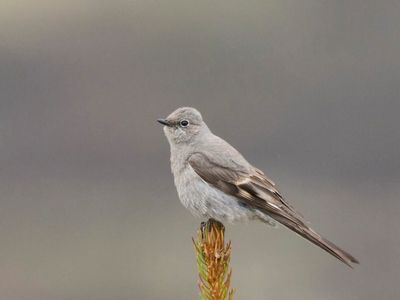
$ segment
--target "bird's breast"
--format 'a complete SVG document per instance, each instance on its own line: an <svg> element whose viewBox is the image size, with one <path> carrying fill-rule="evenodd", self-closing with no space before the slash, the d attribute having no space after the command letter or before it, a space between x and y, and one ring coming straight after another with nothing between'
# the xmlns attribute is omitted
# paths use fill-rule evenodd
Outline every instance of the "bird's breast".
<svg viewBox="0 0 400 300"><path fill-rule="evenodd" d="M178 194L180 200L183 205L193 214L200 217L205 215L207 211L207 198L208 200L207 192L208 184L203 181L194 171L190 165L187 165L178 172L174 172L174 180L175 184Z"/></svg>
<svg viewBox="0 0 400 300"><path fill-rule="evenodd" d="M254 213L250 210L242 205L240 203L234 196L226 194L222 191L205 182L193 169L188 163L185 167L181 168L179 172L174 173L174 180L180 201L193 215L206 218L213 218L223 222L228 221L226 222L246 221L254 217Z"/></svg>

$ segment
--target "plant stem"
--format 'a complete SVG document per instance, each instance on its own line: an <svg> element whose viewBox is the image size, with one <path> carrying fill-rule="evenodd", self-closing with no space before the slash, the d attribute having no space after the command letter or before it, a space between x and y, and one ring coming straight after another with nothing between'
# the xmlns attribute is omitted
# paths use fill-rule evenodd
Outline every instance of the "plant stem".
<svg viewBox="0 0 400 300"><path fill-rule="evenodd" d="M226 245L224 239L224 233L225 229L223 224L213 219L210 219L206 222L201 223L200 229L198 231L196 240L193 239L197 261L199 277L199 287L201 300L232 300L233 296L234 290L230 288L230 282L232 271L229 266L231 251L231 244L230 240Z"/></svg>

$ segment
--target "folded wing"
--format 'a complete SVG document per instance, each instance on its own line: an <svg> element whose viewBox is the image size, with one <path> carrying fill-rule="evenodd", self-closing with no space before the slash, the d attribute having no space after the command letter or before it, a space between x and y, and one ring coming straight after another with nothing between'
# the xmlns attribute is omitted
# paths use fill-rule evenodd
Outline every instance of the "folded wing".
<svg viewBox="0 0 400 300"><path fill-rule="evenodd" d="M293 207L286 202L275 186L274 182L267 177L263 172L255 168L242 168L234 163L228 163L229 157L225 164L223 158L216 162L211 159L206 154L197 152L191 155L188 162L193 169L203 180L227 194L235 196L237 200L245 203L249 206L266 214L293 231L315 244L346 264L351 267L351 263L358 263L357 259L321 236L309 227L304 220L302 215L297 212Z"/></svg>

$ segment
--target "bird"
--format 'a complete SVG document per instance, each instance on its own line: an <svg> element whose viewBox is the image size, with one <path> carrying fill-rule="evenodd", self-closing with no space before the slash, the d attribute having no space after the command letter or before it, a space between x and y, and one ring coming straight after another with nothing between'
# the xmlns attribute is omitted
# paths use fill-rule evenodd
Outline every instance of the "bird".
<svg viewBox="0 0 400 300"><path fill-rule="evenodd" d="M312 229L302 215L291 205L284 198L277 188L275 183L262 171L248 162L240 152L223 139L212 133L198 110L191 107L180 107L171 113L168 117L156 120L163 125L163 130L170 146L170 157L171 169L179 198L182 204L196 217L213 219L223 223L233 223L257 220L273 226L279 223L321 248L350 267L359 262L356 258L331 242Z"/></svg>

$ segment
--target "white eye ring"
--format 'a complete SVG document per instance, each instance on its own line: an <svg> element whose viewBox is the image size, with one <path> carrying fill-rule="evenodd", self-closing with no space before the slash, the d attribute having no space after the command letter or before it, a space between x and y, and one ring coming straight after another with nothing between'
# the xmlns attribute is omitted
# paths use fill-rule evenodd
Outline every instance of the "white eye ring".
<svg viewBox="0 0 400 300"><path fill-rule="evenodd" d="M179 124L180 124L181 127L187 127L189 125L189 121L184 119L185 120L181 120Z"/></svg>

